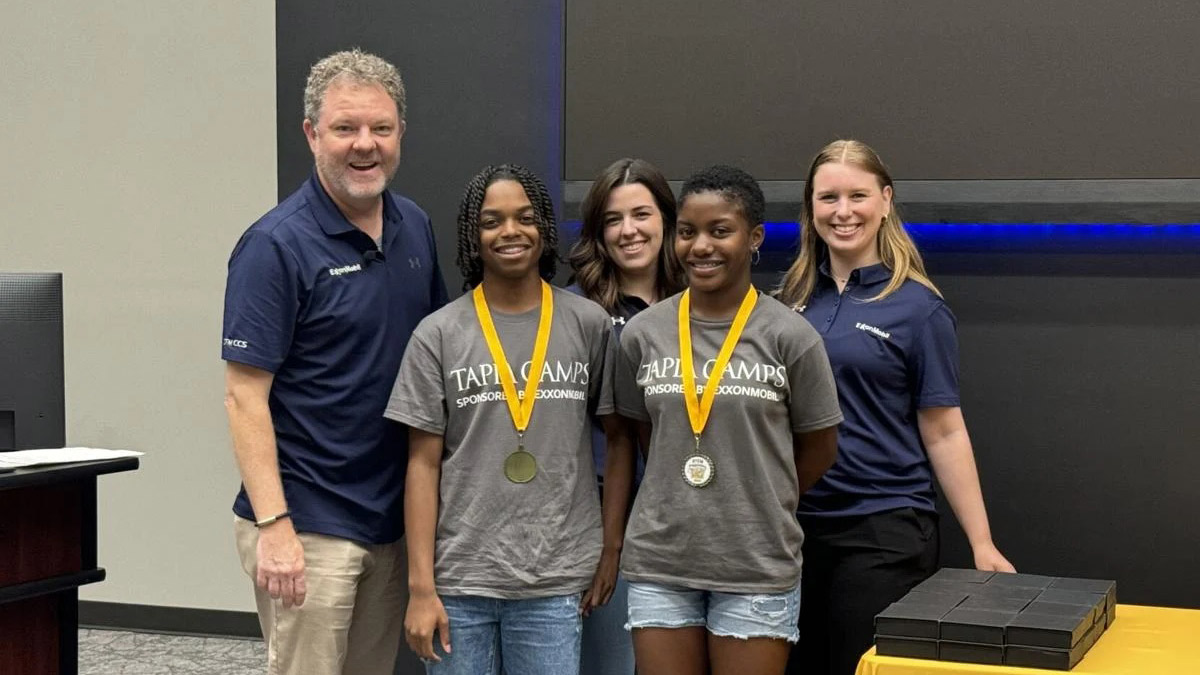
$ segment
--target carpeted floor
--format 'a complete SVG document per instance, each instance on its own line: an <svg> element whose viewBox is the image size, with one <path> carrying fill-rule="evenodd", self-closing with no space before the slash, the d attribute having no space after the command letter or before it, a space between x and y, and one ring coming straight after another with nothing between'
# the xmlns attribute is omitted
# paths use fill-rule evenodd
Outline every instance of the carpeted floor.
<svg viewBox="0 0 1200 675"><path fill-rule="evenodd" d="M266 652L264 644L258 640L208 638L115 631L82 629L79 633L79 675L262 675L266 666Z"/></svg>

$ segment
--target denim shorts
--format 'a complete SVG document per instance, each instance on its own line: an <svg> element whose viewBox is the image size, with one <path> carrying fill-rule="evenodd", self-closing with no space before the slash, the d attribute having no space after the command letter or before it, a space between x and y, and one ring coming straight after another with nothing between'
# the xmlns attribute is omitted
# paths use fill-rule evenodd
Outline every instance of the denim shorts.
<svg viewBox="0 0 1200 675"><path fill-rule="evenodd" d="M800 586L781 593L754 593L742 594L705 591L650 583L630 582L628 592L628 617L627 630L638 628L673 628L702 626L715 636L741 638L775 638L794 643L799 639L798 623L800 607Z"/></svg>

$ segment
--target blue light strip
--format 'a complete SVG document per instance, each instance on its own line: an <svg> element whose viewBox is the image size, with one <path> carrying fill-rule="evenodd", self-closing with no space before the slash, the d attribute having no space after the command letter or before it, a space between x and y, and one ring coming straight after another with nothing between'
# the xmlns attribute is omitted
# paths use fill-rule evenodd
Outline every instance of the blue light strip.
<svg viewBox="0 0 1200 675"><path fill-rule="evenodd" d="M1200 223L1141 224L1117 223L906 223L906 227L922 252L1021 252L1163 254L1187 254L1200 253ZM799 228L796 222L769 222L765 224L766 236L762 251L768 254L794 254L798 247ZM578 237L581 222L574 220L562 224L564 233L571 241Z"/></svg>
<svg viewBox="0 0 1200 675"><path fill-rule="evenodd" d="M1142 224L1110 223L1077 224L1072 223L906 223L906 228L922 251L968 251L972 252L1009 251L1124 253L1200 253L1200 223L1148 225ZM764 248L775 253L796 250L800 228L793 222L765 223L767 238Z"/></svg>

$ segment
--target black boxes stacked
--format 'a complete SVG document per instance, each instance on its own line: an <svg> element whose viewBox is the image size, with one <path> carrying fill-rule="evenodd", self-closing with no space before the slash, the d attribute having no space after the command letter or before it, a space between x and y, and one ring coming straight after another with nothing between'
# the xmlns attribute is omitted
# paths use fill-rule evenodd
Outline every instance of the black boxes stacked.
<svg viewBox="0 0 1200 675"><path fill-rule="evenodd" d="M1116 617L1115 581L1064 578L1025 574L1009 574L945 568L913 589L910 593L875 617L876 650L879 655L1065 670L1073 668Z"/></svg>

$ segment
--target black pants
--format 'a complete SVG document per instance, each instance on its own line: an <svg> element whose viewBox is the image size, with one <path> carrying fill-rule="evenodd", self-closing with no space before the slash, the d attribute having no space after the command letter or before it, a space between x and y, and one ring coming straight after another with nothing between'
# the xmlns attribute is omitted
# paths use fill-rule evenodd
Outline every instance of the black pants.
<svg viewBox="0 0 1200 675"><path fill-rule="evenodd" d="M804 517L800 519L805 535L801 600L800 641L792 650L787 675L853 675L860 657L874 642L874 616L936 570L939 543L936 514L906 508L867 516L830 518Z"/></svg>

